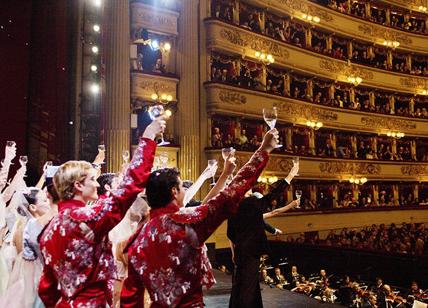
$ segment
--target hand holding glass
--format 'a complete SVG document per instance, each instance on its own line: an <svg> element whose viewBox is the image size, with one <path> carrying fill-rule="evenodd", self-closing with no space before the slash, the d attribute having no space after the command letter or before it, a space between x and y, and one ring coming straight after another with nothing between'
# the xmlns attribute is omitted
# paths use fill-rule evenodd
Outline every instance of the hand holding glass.
<svg viewBox="0 0 428 308"><path fill-rule="evenodd" d="M275 128L276 123L277 119L278 112L276 107L271 107L273 108L264 108L263 111L263 116L266 123L270 128L271 129ZM275 146L277 147L275 148L279 148L283 146L279 144Z"/></svg>
<svg viewBox="0 0 428 308"><path fill-rule="evenodd" d="M122 157L125 163L128 163L130 158L130 154L128 150L124 150L122 153Z"/></svg>
<svg viewBox="0 0 428 308"><path fill-rule="evenodd" d="M301 199L302 195L302 190L296 190L295 193L297 199ZM302 208L299 206L294 207L297 209L298 209Z"/></svg>
<svg viewBox="0 0 428 308"><path fill-rule="evenodd" d="M156 106L151 106L148 111L151 119L154 120L165 113L164 107L161 105L154 105ZM164 138L163 134L161 134L161 141L158 145L158 146L162 146L170 144L170 142L165 141Z"/></svg>
<svg viewBox="0 0 428 308"><path fill-rule="evenodd" d="M211 167L215 166L217 164L217 160L213 159L209 160L208 161L208 166ZM209 185L214 186L216 184L215 181L215 174L213 174L212 179L212 183Z"/></svg>

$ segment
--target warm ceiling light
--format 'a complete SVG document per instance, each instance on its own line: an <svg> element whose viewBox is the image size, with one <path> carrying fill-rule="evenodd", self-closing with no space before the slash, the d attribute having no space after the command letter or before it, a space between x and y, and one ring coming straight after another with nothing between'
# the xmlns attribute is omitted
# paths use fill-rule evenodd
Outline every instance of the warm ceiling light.
<svg viewBox="0 0 428 308"><path fill-rule="evenodd" d="M93 30L96 32L99 32L100 30L100 26L96 24L93 26Z"/></svg>
<svg viewBox="0 0 428 308"><path fill-rule="evenodd" d="M98 94L100 89L99 85L97 84L92 84L90 90L91 88L91 92L94 94Z"/></svg>
<svg viewBox="0 0 428 308"><path fill-rule="evenodd" d="M153 100L157 100L158 99L158 95L155 93L154 92L151 96L152 101Z"/></svg>
<svg viewBox="0 0 428 308"><path fill-rule="evenodd" d="M168 95L166 99L168 102L172 101L173 98L172 95Z"/></svg>
<svg viewBox="0 0 428 308"><path fill-rule="evenodd" d="M91 49L94 54L97 54L99 52L99 48L97 46L93 46Z"/></svg>
<svg viewBox="0 0 428 308"><path fill-rule="evenodd" d="M96 72L97 70L97 66L95 65L91 65L91 70L92 72Z"/></svg>
<svg viewBox="0 0 428 308"><path fill-rule="evenodd" d="M100 7L102 3L102 0L93 0L93 4L98 7Z"/></svg>
<svg viewBox="0 0 428 308"><path fill-rule="evenodd" d="M167 43L164 43L164 50L166 51L170 51L171 47L171 44L169 42L165 42Z"/></svg>

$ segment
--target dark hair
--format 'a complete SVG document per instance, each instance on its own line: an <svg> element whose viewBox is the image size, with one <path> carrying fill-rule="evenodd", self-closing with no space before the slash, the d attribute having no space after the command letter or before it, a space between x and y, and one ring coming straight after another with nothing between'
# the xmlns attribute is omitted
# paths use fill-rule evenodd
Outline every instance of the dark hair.
<svg viewBox="0 0 428 308"><path fill-rule="evenodd" d="M36 204L37 200L36 195L42 190L35 188L31 189L30 190L28 193L23 193L24 198L25 198L28 203L28 205L32 204Z"/></svg>
<svg viewBox="0 0 428 308"><path fill-rule="evenodd" d="M166 168L158 170L152 172L149 177L146 188L146 192L147 200L149 205L152 209L156 208L160 208L165 206L172 201L172 188L176 187L178 190L179 186L179 182L178 177L180 176L180 172L175 168Z"/></svg>
<svg viewBox="0 0 428 308"><path fill-rule="evenodd" d="M53 183L52 183L48 185L47 185L46 189L50 196L51 196L52 200L53 203L57 203L60 199L58 194Z"/></svg>
<svg viewBox="0 0 428 308"><path fill-rule="evenodd" d="M28 216L29 209L29 205L32 204L36 204L37 200L37 195L41 190L37 188L32 188L28 191L30 192L22 193L22 195L24 198L21 203L16 208L17 213L20 215L25 217Z"/></svg>
<svg viewBox="0 0 428 308"><path fill-rule="evenodd" d="M97 191L98 195L104 195L106 192L105 186L106 184L110 186L111 186L113 179L116 175L115 173L102 173L97 179L97 180L100 185L101 186L97 188Z"/></svg>
<svg viewBox="0 0 428 308"><path fill-rule="evenodd" d="M188 180L184 180L183 183L183 188L187 188L187 189L191 187L194 183L192 181Z"/></svg>

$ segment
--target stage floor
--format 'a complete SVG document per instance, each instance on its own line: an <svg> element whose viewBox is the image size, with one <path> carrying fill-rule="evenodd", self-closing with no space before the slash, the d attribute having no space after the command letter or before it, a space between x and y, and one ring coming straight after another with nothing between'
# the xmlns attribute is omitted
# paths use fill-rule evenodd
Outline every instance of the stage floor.
<svg viewBox="0 0 428 308"><path fill-rule="evenodd" d="M282 307L295 308L309 308L314 307L335 308L344 307L339 305L326 303L322 303L314 299L304 295L291 292L287 290L282 290L275 288L271 288L263 284L261 285L263 302L265 308L278 308ZM210 290L204 292L204 301L207 308L221 308L228 307L231 287L232 276L224 274L217 270L214 270L214 274L216 278L217 282Z"/></svg>

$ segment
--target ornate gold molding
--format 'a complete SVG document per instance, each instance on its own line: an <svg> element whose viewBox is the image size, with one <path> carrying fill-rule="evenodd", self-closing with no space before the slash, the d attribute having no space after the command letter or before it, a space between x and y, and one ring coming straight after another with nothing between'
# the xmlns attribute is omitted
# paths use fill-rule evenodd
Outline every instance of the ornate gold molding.
<svg viewBox="0 0 428 308"><path fill-rule="evenodd" d="M328 22L329 22L333 21L333 17L325 11L321 11L316 7L308 3L304 3L303 1L287 0L278 0L278 2L284 6L286 8L290 9L303 13L314 15L320 17L323 21Z"/></svg>
<svg viewBox="0 0 428 308"><path fill-rule="evenodd" d="M370 175L377 175L381 173L381 168L378 164L368 163L354 162L356 163L350 162L344 162L330 161L328 162L323 162L319 164L319 168L322 173L337 174L347 174Z"/></svg>
<svg viewBox="0 0 428 308"><path fill-rule="evenodd" d="M348 76L352 75L361 77L364 80L372 80L374 76L373 77L373 73L365 69L364 69L336 61L326 60L320 60L319 65L321 69L324 69L330 72L343 75Z"/></svg>
<svg viewBox="0 0 428 308"><path fill-rule="evenodd" d="M411 165L401 166L401 171L403 175L413 176L428 175L428 169L424 166Z"/></svg>
<svg viewBox="0 0 428 308"><path fill-rule="evenodd" d="M280 57L285 59L289 59L289 54L288 50L276 42L272 40L245 33L236 31L237 30L226 29L222 28L220 32L221 38L226 40L235 45L242 47L247 47L256 50L264 51L269 53L276 57Z"/></svg>
<svg viewBox="0 0 428 308"><path fill-rule="evenodd" d="M379 117L375 116L367 117L363 116L362 118L361 116L361 123L366 126L376 128L386 129L401 130L412 130L416 129L416 124L412 122L410 120L392 119L384 117Z"/></svg>
<svg viewBox="0 0 428 308"><path fill-rule="evenodd" d="M220 91L219 94L219 98L222 102L234 105L241 105L246 104L247 100L246 96L243 95L239 93L231 91Z"/></svg>
<svg viewBox="0 0 428 308"><path fill-rule="evenodd" d="M159 76L155 76L147 74L135 72L131 74L131 93L133 98L137 97L142 98L149 99L153 93L162 94L172 95L174 101L177 97L177 89L178 79L171 78Z"/></svg>
<svg viewBox="0 0 428 308"><path fill-rule="evenodd" d="M359 25L358 28L359 31L365 34L373 37L376 38L400 42L402 44L408 45L412 45L412 39L407 35L394 30L384 29L380 28L380 26L377 26L365 24L363 25Z"/></svg>
<svg viewBox="0 0 428 308"><path fill-rule="evenodd" d="M427 85L427 81L421 78L409 77L405 77L407 78L400 78L400 84L406 87L415 88L422 88L426 86Z"/></svg>
<svg viewBox="0 0 428 308"><path fill-rule="evenodd" d="M286 102L275 102L273 106L277 107L280 114L285 114L291 116L320 121L337 121L338 117L338 114L331 111L325 110L315 107L298 106L298 105Z"/></svg>
<svg viewBox="0 0 428 308"><path fill-rule="evenodd" d="M158 8L140 3L135 2L131 4L131 28L132 34L137 30L141 28L145 28L151 30L155 30L159 32L163 32L168 34L177 35L178 31L177 21L179 14L176 12L165 9Z"/></svg>

